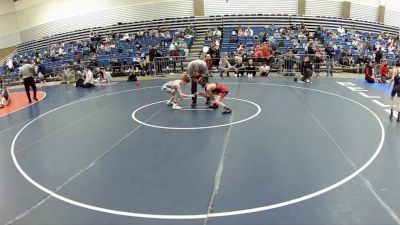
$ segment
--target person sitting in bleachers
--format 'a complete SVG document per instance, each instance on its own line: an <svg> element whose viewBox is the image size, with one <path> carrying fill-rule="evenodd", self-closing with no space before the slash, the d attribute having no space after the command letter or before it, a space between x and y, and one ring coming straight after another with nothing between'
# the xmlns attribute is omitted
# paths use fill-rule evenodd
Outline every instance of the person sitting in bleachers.
<svg viewBox="0 0 400 225"><path fill-rule="evenodd" d="M250 27L249 25L248 27L245 31L244 35L250 37L252 37L254 35L253 31Z"/></svg>
<svg viewBox="0 0 400 225"><path fill-rule="evenodd" d="M211 40L213 36L213 30L212 32L210 28L209 27L206 33L206 39L204 40Z"/></svg>
<svg viewBox="0 0 400 225"><path fill-rule="evenodd" d="M243 37L245 35L242 27L239 25L237 34L239 38L240 37Z"/></svg>
<svg viewBox="0 0 400 225"><path fill-rule="evenodd" d="M184 56L187 56L189 53L188 45L186 41L182 40L181 39L178 43L178 45L179 51L180 51L184 52Z"/></svg>
<svg viewBox="0 0 400 225"><path fill-rule="evenodd" d="M237 50L237 54L240 56L244 56L242 55L245 54L246 50L246 44L243 44L241 43L238 48Z"/></svg>
<svg viewBox="0 0 400 225"><path fill-rule="evenodd" d="M179 50L177 46L177 43L175 42L171 42L170 46L169 47L169 52L170 56L179 57L180 55Z"/></svg>

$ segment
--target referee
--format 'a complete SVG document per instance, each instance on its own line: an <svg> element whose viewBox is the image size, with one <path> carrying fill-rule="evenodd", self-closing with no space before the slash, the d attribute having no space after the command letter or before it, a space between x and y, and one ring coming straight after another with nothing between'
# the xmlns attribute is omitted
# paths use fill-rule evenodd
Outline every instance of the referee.
<svg viewBox="0 0 400 225"><path fill-rule="evenodd" d="M25 89L27 97L29 101L29 103L33 103L32 102L30 95L30 87L32 87L33 91L33 98L35 101L39 101L38 100L36 96L36 88L35 81L33 77L36 74L34 65L29 63L28 60L24 60L23 65L21 68L21 76L22 76Z"/></svg>
<svg viewBox="0 0 400 225"><path fill-rule="evenodd" d="M191 93L194 94L197 92L197 85L200 78L205 78L207 83L208 83L208 79L209 71L206 62L202 60L199 59L191 61L188 65L188 69L187 70L189 75L191 79ZM197 98L196 94L193 98L192 96L192 102L191 107L195 109L197 102ZM208 105L210 104L210 100L208 97L207 100L206 104Z"/></svg>

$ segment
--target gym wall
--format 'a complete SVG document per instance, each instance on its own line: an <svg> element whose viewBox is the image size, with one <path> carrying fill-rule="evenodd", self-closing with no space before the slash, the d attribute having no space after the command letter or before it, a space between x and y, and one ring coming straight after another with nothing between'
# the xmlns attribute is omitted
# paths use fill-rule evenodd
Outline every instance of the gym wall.
<svg viewBox="0 0 400 225"><path fill-rule="evenodd" d="M204 0L205 14L206 16L215 15L238 14L297 14L298 0L236 0Z"/></svg>
<svg viewBox="0 0 400 225"><path fill-rule="evenodd" d="M398 0L386 0L385 9L385 17L384 15L385 24L396 26L400 27L400 1Z"/></svg>
<svg viewBox="0 0 400 225"><path fill-rule="evenodd" d="M19 43L20 43L18 31L17 21L16 21L14 5L13 0L0 0L0 49L12 46L14 46Z"/></svg>
<svg viewBox="0 0 400 225"><path fill-rule="evenodd" d="M193 1L183 0L100 0L47 0L35 5L19 10L17 9L16 15L20 30L21 41L24 42L37 39L41 37L76 30L93 27L104 26L115 24L119 22L130 22L171 17L175 17L194 16L194 10Z"/></svg>

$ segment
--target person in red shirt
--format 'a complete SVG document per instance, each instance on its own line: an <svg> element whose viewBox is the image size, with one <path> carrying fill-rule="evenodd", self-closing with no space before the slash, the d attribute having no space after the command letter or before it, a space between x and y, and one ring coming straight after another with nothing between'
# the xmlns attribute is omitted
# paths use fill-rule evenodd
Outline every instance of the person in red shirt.
<svg viewBox="0 0 400 225"><path fill-rule="evenodd" d="M218 106L222 107L224 110L222 114L231 114L232 110L224 104L224 100L226 95L229 93L229 89L226 85L218 83L208 83L206 79L202 77L199 81L200 84L205 86L205 88L206 92L202 92L196 93L206 98L211 98L211 100L215 103L209 107L214 109L218 108Z"/></svg>
<svg viewBox="0 0 400 225"><path fill-rule="evenodd" d="M373 76L372 63L370 60L369 63L368 61L366 67L364 71L366 81L369 83L374 83L375 81L373 77L371 76Z"/></svg>
<svg viewBox="0 0 400 225"><path fill-rule="evenodd" d="M389 69L388 65L388 61L386 60L384 60L383 63L380 68L381 77L381 81L382 83L386 83L386 81L388 78Z"/></svg>
<svg viewBox="0 0 400 225"><path fill-rule="evenodd" d="M268 43L266 42L264 42L262 46L262 55L264 59L265 63L266 61L269 66L270 51L270 47Z"/></svg>

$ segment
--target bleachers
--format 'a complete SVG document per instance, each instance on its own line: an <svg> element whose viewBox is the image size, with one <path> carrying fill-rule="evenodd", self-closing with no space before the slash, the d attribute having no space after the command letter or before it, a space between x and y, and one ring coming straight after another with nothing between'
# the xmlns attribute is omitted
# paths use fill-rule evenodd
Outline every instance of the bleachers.
<svg viewBox="0 0 400 225"><path fill-rule="evenodd" d="M158 27L169 30L183 28L192 25L199 31L203 32L209 28L220 26L224 27L223 33L225 38L221 42L221 55L225 54L229 54L236 51L240 43L245 43L251 49L254 45L255 41L253 37L238 37L231 34L232 29L240 24L244 27L251 26L255 35L261 32L267 32L269 36L273 35L273 31L264 27L273 24L277 27L288 26L291 24L298 24L303 23L310 31L314 31L321 24L327 29L331 29L339 27L340 25L367 33L379 33L383 31L388 32L393 35L397 34L398 28L378 23L356 20L340 18L324 17L316 17L296 15L276 14L237 14L232 15L226 15L203 17L168 18L155 20L121 24L90 29L83 29L72 32L60 34L44 38L40 40L23 43L18 46L18 54L25 53L32 54L33 49L39 49L42 53L52 44L60 42L66 42L80 40L88 40L88 35L91 30L103 35L111 30L115 33L131 33L140 30ZM98 66L108 66L114 58L124 63L130 64L133 59L129 52L135 52L136 48L132 44L121 42L107 56L102 50L97 60ZM74 59L74 55L68 53L61 59L55 62L48 60L44 60L46 71L52 71L56 68ZM274 41L284 44L278 49L283 53L288 51L292 46L292 42L278 38ZM142 40L144 53L147 54L149 50L146 45L150 44L159 43L160 39L149 39L147 40ZM338 40L326 39L337 45L351 48L349 43L343 42L343 39ZM300 42L297 50L301 53L304 52L304 43ZM167 45L161 46L160 50L164 52L168 52L168 42ZM205 40L204 45L208 46L212 43ZM387 58L392 59L395 55L387 55Z"/></svg>
<svg viewBox="0 0 400 225"><path fill-rule="evenodd" d="M318 17L295 15L274 14L235 14L231 15L224 15L204 17L194 17L172 18L160 19L156 20L131 23L126 23L117 25L93 28L93 31L103 35L112 29L114 33L124 33L136 31L147 28L162 27L166 29L171 29L184 28L191 24L198 30L206 30L210 27L223 26L225 27L241 25L247 26L247 25L260 27L273 24L277 26L287 26L292 23L298 24L303 23L310 30L316 29L318 25L323 25L326 29L335 28L341 25L348 27L354 27L354 29L364 32L378 33L382 31L388 32L392 34L397 34L399 28L379 23L348 19L341 18L327 17L322 16ZM83 40L87 39L90 29L83 29L72 32L60 34L29 42L23 43L18 46L18 51L24 51L32 49L39 49L61 41Z"/></svg>

